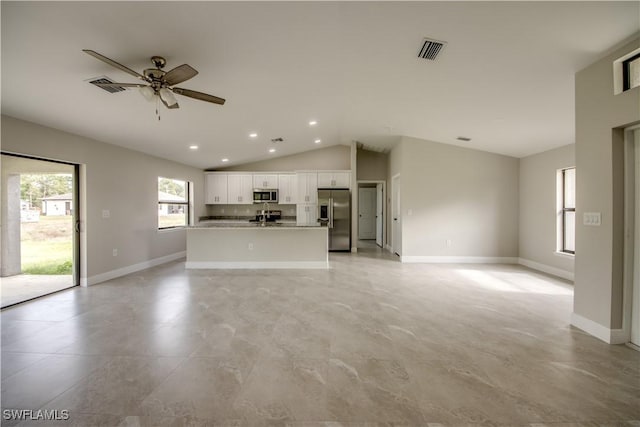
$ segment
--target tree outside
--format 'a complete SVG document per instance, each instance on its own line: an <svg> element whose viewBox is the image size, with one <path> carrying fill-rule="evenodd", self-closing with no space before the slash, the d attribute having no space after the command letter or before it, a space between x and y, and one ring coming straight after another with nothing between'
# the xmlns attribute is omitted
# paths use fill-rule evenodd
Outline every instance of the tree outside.
<svg viewBox="0 0 640 427"><path fill-rule="evenodd" d="M68 275L72 273L73 241L73 218L69 215L50 216L40 215L37 222L21 222L21 267L24 274ZM21 198L26 204L28 210L34 210L42 212L42 198L71 193L73 185L72 174L21 174Z"/></svg>

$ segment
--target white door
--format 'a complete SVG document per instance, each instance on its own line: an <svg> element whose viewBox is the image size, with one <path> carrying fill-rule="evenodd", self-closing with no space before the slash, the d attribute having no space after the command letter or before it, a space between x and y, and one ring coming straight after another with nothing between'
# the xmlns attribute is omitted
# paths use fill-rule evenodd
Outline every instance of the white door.
<svg viewBox="0 0 640 427"><path fill-rule="evenodd" d="M400 200L400 175L398 174L392 178L392 244L393 252L401 256L402 234Z"/></svg>
<svg viewBox="0 0 640 427"><path fill-rule="evenodd" d="M634 227L635 231L634 248L634 279L632 295L631 338L631 342L636 345L640 346L640 130L635 130L634 134L635 148L635 214Z"/></svg>
<svg viewBox="0 0 640 427"><path fill-rule="evenodd" d="M383 247L383 211L384 203L383 184L377 184L376 187L376 244L381 247Z"/></svg>
<svg viewBox="0 0 640 427"><path fill-rule="evenodd" d="M376 188L359 188L358 195L358 238L363 240L376 238L376 222L375 218L376 200Z"/></svg>

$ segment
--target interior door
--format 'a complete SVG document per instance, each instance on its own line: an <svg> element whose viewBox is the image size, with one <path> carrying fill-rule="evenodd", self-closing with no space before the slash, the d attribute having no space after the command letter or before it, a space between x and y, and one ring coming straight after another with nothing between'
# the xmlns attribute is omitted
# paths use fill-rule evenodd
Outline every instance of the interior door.
<svg viewBox="0 0 640 427"><path fill-rule="evenodd" d="M359 188L358 195L358 238L363 240L374 239L376 238L376 221L375 217L376 201L376 189L372 187L368 188Z"/></svg>
<svg viewBox="0 0 640 427"><path fill-rule="evenodd" d="M384 202L383 185L379 183L376 186L376 242L377 246L383 247L383 226L384 222L383 213Z"/></svg>
<svg viewBox="0 0 640 427"><path fill-rule="evenodd" d="M394 253L400 256L402 253L401 249L402 243L401 211L400 206L400 193L401 189L400 176L399 174L392 178L392 245Z"/></svg>

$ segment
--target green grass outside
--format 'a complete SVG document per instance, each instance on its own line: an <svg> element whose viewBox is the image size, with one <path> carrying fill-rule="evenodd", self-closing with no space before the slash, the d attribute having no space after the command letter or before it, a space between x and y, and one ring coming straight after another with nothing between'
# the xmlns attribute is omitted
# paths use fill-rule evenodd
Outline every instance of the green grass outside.
<svg viewBox="0 0 640 427"><path fill-rule="evenodd" d="M21 227L21 267L24 274L57 275L67 275L72 274L72 256L73 252L72 235L72 220L70 216L47 217L42 215L38 223L23 223Z"/></svg>

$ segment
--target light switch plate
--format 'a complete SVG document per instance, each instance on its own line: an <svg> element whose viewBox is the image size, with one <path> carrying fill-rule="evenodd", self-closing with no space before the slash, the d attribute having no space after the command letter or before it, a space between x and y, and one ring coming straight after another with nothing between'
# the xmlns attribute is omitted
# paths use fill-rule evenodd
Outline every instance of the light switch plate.
<svg viewBox="0 0 640 427"><path fill-rule="evenodd" d="M601 224L601 213L599 212L584 212L583 215L583 225L592 226L600 226Z"/></svg>

